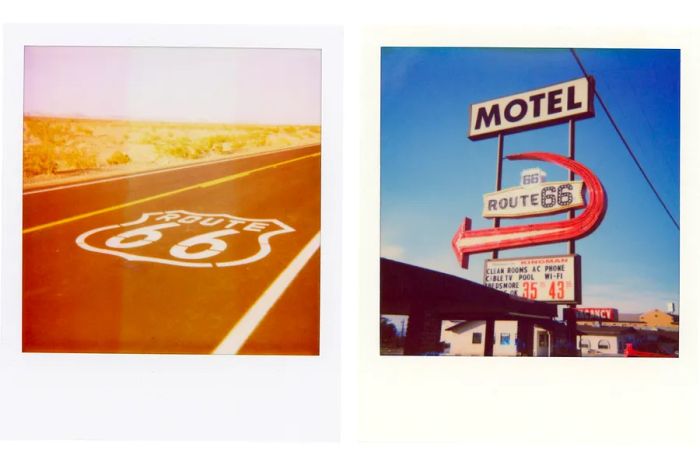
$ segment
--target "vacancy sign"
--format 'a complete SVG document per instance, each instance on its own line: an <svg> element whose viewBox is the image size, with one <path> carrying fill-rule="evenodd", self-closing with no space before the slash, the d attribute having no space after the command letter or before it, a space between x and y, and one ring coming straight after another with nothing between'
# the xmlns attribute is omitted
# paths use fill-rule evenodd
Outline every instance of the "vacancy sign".
<svg viewBox="0 0 700 462"><path fill-rule="evenodd" d="M582 208L585 204L583 192L585 184L581 181L566 181L562 182L548 182L504 189L500 191L489 193L483 195L483 218L513 218L546 215L557 213L570 209Z"/></svg>
<svg viewBox="0 0 700 462"><path fill-rule="evenodd" d="M525 257L505 259L486 260L484 271L484 285L512 295L532 300L560 304L580 303L581 299L580 268L580 255L560 255L541 257Z"/></svg>
<svg viewBox="0 0 700 462"><path fill-rule="evenodd" d="M505 134L561 123L567 120L588 118L594 116L593 98L594 94L594 79L590 77L565 82L534 90L483 102L472 104L470 108L469 119L469 139L476 140L495 136L500 133Z"/></svg>
<svg viewBox="0 0 700 462"><path fill-rule="evenodd" d="M618 321L618 310L614 308L600 308L580 307L575 308L576 318L583 320L595 320L614 321Z"/></svg>

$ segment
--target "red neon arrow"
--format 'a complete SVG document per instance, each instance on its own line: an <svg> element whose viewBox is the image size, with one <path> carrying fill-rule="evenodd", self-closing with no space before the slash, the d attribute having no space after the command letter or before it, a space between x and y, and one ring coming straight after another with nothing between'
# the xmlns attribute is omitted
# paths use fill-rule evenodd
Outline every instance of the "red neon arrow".
<svg viewBox="0 0 700 462"><path fill-rule="evenodd" d="M577 162L557 154L541 152L532 152L507 156L507 160L538 160L552 163L567 168L580 176L589 192L589 199L587 207L583 213L575 218L546 223L523 225L477 230L471 231L471 220L466 218L452 239L452 247L463 268L468 268L468 258L470 254L504 249L524 247L565 241L584 237L594 231L600 224L605 214L606 208L606 196L602 185L598 179L588 168Z"/></svg>

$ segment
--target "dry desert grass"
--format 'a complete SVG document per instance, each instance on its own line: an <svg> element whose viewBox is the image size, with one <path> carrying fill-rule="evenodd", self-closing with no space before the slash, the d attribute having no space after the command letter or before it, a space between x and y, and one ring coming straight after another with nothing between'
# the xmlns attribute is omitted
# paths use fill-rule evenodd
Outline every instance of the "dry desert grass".
<svg viewBox="0 0 700 462"><path fill-rule="evenodd" d="M320 126L288 126L244 125L113 120L99 120L25 116L23 142L23 174L25 186L40 185L155 169L197 161L221 158L320 142Z"/></svg>

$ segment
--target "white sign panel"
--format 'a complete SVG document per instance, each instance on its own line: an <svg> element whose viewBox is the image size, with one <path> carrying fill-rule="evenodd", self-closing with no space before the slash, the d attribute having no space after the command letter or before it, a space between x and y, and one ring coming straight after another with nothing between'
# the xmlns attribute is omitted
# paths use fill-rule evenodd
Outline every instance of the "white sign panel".
<svg viewBox="0 0 700 462"><path fill-rule="evenodd" d="M533 300L559 304L580 303L581 296L580 271L580 255L559 255L561 256L527 257L507 259L485 260L484 285L512 295Z"/></svg>
<svg viewBox="0 0 700 462"><path fill-rule="evenodd" d="M581 78L576 80L569 81L530 91L483 102L472 104L470 108L468 137L473 140L491 137L501 133L511 133L559 123L572 119L580 119L594 116L593 98L594 94L594 79Z"/></svg>
<svg viewBox="0 0 700 462"><path fill-rule="evenodd" d="M512 218L536 216L558 213L568 209L580 208L585 206L583 190L584 183L580 181L564 181L562 182L554 182L538 183L504 189L500 191L489 193L483 195L483 207L482 216L486 218L494 218L501 217Z"/></svg>
<svg viewBox="0 0 700 462"><path fill-rule="evenodd" d="M546 172L539 168L531 168L521 171L521 186L527 186L545 182L547 176Z"/></svg>

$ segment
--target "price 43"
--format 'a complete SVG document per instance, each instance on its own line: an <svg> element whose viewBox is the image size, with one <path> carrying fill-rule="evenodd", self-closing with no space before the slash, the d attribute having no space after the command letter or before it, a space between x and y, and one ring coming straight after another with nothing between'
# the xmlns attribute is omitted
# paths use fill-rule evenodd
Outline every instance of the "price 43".
<svg viewBox="0 0 700 462"><path fill-rule="evenodd" d="M544 299L541 297L537 297L540 293L538 289L541 287L546 289L546 283L542 282L527 281L523 283L523 290L522 297L533 300ZM548 289L545 294L549 295L545 299L550 300L564 300L565 296L565 281L551 281Z"/></svg>

